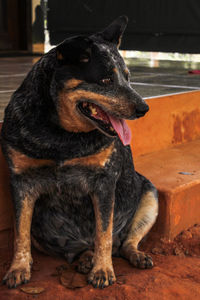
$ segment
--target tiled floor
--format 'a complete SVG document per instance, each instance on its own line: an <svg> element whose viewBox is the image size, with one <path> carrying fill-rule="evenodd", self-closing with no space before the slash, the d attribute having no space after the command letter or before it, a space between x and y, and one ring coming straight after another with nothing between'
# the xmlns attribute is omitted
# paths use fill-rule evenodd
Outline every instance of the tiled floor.
<svg viewBox="0 0 200 300"><path fill-rule="evenodd" d="M185 62L167 61L154 61L156 67L150 67L150 60L144 59L130 59L127 61L132 77L133 87L145 98L176 93L185 92L193 90L200 90L200 75L195 75L189 74L189 70L198 69L200 70L200 63Z"/></svg>
<svg viewBox="0 0 200 300"><path fill-rule="evenodd" d="M170 94L200 89L200 75L191 75L187 73L190 68L190 64L171 62L165 63L158 60L156 68L149 67L147 61L135 59L130 59L128 63L132 75L131 79L132 85L143 97L152 97L160 95ZM0 60L0 120L3 119L4 110L12 94L22 81L31 67L38 59L38 57L2 57ZM200 68L198 64L196 67Z"/></svg>
<svg viewBox="0 0 200 300"><path fill-rule="evenodd" d="M18 87L32 66L38 59L37 57L20 57L14 58L10 57L6 58L1 56L0 61L0 120L3 120L4 110L6 106L9 101L12 94Z"/></svg>

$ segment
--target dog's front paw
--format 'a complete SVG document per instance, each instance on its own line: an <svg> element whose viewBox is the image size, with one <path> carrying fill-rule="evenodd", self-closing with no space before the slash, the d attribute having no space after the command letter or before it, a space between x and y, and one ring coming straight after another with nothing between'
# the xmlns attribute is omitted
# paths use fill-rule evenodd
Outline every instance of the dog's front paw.
<svg viewBox="0 0 200 300"><path fill-rule="evenodd" d="M3 283L5 283L8 287L9 288L15 288L19 285L25 283L27 283L30 279L31 275L30 268L29 269L23 268L19 269L10 269L7 273L3 279Z"/></svg>
<svg viewBox="0 0 200 300"><path fill-rule="evenodd" d="M9 289L10 288L16 288L18 285L26 283L30 280L31 276L31 268L32 260L28 260L26 261L16 261L12 264L10 268L6 274L3 279L3 283L7 285Z"/></svg>
<svg viewBox="0 0 200 300"><path fill-rule="evenodd" d="M116 280L116 279L113 268L95 268L95 266L89 274L88 279L88 283L92 284L94 288L103 288L113 284Z"/></svg>

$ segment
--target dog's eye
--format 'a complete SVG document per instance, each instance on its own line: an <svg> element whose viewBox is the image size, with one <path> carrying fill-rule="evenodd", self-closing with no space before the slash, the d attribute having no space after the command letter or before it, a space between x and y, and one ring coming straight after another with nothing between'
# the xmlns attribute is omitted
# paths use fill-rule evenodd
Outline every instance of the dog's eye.
<svg viewBox="0 0 200 300"><path fill-rule="evenodd" d="M80 60L81 63L88 63L89 61L89 57L86 55L81 55Z"/></svg>
<svg viewBox="0 0 200 300"><path fill-rule="evenodd" d="M102 79L100 82L105 85L109 85L112 81L111 78L104 78L106 79Z"/></svg>

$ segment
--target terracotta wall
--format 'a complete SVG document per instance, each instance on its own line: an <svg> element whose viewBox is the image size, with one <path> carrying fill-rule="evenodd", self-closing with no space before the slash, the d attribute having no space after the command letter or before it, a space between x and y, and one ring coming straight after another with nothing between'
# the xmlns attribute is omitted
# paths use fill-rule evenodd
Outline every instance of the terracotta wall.
<svg viewBox="0 0 200 300"><path fill-rule="evenodd" d="M179 144L193 140L200 136L200 91L196 91L194 92L190 92L179 94L170 95L162 97L153 98L146 101L149 104L150 110L144 117L134 121L127 121L132 131L132 140L131 145L134 155L137 156L153 152L171 147L177 144Z"/></svg>

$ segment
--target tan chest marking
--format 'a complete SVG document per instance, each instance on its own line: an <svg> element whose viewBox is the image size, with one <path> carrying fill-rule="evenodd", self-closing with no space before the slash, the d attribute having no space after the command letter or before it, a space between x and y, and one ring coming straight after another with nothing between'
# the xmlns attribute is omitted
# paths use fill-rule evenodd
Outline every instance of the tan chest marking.
<svg viewBox="0 0 200 300"><path fill-rule="evenodd" d="M113 152L115 151L114 146L114 141L108 148L104 149L100 152L89 156L77 158L75 158L71 160L66 160L63 165L65 166L70 165L70 166L77 165L96 167L103 167L108 163Z"/></svg>
<svg viewBox="0 0 200 300"><path fill-rule="evenodd" d="M55 165L55 162L53 160L41 159L37 159L31 158L11 148L10 147L9 153L13 164L13 168L14 172L18 174L22 173L28 169L31 168L36 168L44 166L50 166Z"/></svg>

